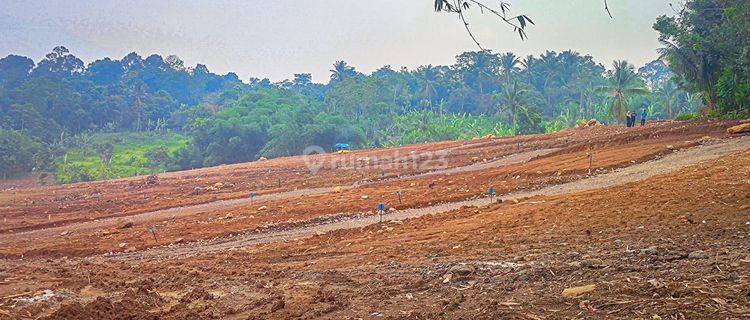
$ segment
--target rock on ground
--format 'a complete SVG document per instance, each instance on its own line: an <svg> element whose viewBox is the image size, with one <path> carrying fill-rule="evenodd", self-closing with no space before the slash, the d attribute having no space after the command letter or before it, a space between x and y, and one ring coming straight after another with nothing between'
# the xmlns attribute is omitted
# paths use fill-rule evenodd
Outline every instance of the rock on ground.
<svg viewBox="0 0 750 320"><path fill-rule="evenodd" d="M727 133L731 134L750 133L750 122L746 123L731 127L727 129Z"/></svg>

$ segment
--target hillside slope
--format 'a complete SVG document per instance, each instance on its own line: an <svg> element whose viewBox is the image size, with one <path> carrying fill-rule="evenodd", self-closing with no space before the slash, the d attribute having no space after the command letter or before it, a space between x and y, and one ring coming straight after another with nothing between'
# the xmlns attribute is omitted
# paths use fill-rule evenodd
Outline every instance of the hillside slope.
<svg viewBox="0 0 750 320"><path fill-rule="evenodd" d="M439 143L317 157L325 162L318 174L311 174L300 157L166 174L158 176L4 192L2 198L4 228L1 234L0 313L18 316L65 318L74 315L122 315L133 319L168 318L376 318L521 318L614 317L618 318L685 317L741 318L747 316L750 249L750 138L726 136L726 128L736 122L666 123L630 130L620 127L593 127L546 135ZM445 167L409 166L426 163L428 152L445 151ZM562 296L563 289L583 286L590 291L578 297ZM235 186L194 193L194 185L210 186L218 182ZM370 165L347 166L340 158L369 159ZM503 201L491 204L485 193L491 185ZM378 203L388 204L383 224L374 210ZM245 196L254 189L259 195L251 201ZM279 176L284 178L281 188L271 182Z"/></svg>

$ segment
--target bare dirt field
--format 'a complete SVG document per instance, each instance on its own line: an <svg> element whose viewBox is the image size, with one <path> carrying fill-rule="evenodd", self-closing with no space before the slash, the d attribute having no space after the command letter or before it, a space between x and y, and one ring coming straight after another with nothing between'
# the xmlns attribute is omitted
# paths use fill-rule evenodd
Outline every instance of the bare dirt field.
<svg viewBox="0 0 750 320"><path fill-rule="evenodd" d="M299 318L363 319L506 318L530 319L589 318L691 319L696 318L741 319L750 315L750 136L728 136L726 132L737 121L667 122L636 128L596 126L553 134L435 143L348 153L286 158L143 177L60 186L7 188L0 196L0 319L276 319ZM381 217L374 210L381 202L389 208ZM486 194L490 185L498 193L491 201ZM311 173L310 160L319 170Z"/></svg>

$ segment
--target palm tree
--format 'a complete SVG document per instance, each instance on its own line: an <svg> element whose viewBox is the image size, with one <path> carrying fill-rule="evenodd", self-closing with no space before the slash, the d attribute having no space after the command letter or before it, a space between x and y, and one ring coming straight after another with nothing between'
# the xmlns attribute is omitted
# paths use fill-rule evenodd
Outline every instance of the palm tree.
<svg viewBox="0 0 750 320"><path fill-rule="evenodd" d="M294 74L294 79L292 82L294 87L303 87L308 85L312 83L312 78L310 73L302 73L298 74Z"/></svg>
<svg viewBox="0 0 750 320"><path fill-rule="evenodd" d="M526 55L528 56L520 61L520 62L522 66L526 69L533 69L537 60L533 55Z"/></svg>
<svg viewBox="0 0 750 320"><path fill-rule="evenodd" d="M419 77L423 82L423 92L424 98L427 102L430 109L432 109L433 105L433 101L437 93L436 84L438 80L440 70L430 65L427 66L422 66L418 68L417 73Z"/></svg>
<svg viewBox="0 0 750 320"><path fill-rule="evenodd" d="M499 67L499 56L488 50L484 50L476 52L465 52L457 57L457 62L455 67L464 81L471 87L476 86L480 95L484 95L488 90L487 86L493 83Z"/></svg>
<svg viewBox="0 0 750 320"><path fill-rule="evenodd" d="M541 124L542 119L540 113L531 107L526 106L522 106L518 108L518 113L520 116L520 126L514 126L516 133L525 134L529 134L538 132L542 131Z"/></svg>
<svg viewBox="0 0 750 320"><path fill-rule="evenodd" d="M536 75L538 71L536 70L538 65L537 60L533 55L529 55L520 62L523 67L524 67L523 74L526 78L527 84L533 85L532 80Z"/></svg>
<svg viewBox="0 0 750 320"><path fill-rule="evenodd" d="M663 100L664 110L668 119L673 118L673 111L671 103L675 98L678 92L678 89L674 81L670 80L665 81L661 87L656 90L662 96Z"/></svg>
<svg viewBox="0 0 750 320"><path fill-rule="evenodd" d="M339 82L356 75L356 71L355 71L354 67L349 66L345 61L336 61L333 65L333 69L329 70L332 74L331 75L331 82Z"/></svg>
<svg viewBox="0 0 750 320"><path fill-rule="evenodd" d="M500 56L500 65L501 73L505 76L506 80L511 76L511 74L519 70L518 65L522 63L515 54L511 52L508 52Z"/></svg>
<svg viewBox="0 0 750 320"><path fill-rule="evenodd" d="M524 102L526 94L528 90L517 80L508 78L508 80L501 90L500 95L501 103L502 107L500 112L510 111L512 124L515 127L517 123L517 117L518 111Z"/></svg>
<svg viewBox="0 0 750 320"><path fill-rule="evenodd" d="M708 111L714 110L718 99L716 90L717 76L721 67L717 57L697 52L692 47L680 47L666 40L660 40L665 47L658 49L662 59L665 58L669 61L670 68L685 81L681 81L679 85L688 86L688 91L700 91L708 104Z"/></svg>
<svg viewBox="0 0 750 320"><path fill-rule="evenodd" d="M628 104L626 96L630 94L645 94L649 91L638 82L638 76L633 65L624 60L620 61L614 61L613 65L614 69L609 72L608 84L599 89L606 91L611 99L610 106L610 114L616 119L618 123L622 123L625 119L628 108Z"/></svg>
<svg viewBox="0 0 750 320"><path fill-rule="evenodd" d="M146 93L146 84L141 82L136 84L135 85L132 94L134 98L134 111L137 117L136 126L136 131L139 132L141 131L142 116L143 118L145 111L144 100L147 98Z"/></svg>
<svg viewBox="0 0 750 320"><path fill-rule="evenodd" d="M594 113L593 108L593 97L595 96L596 90L594 83L592 78L585 75L579 75L574 78L576 79L565 86L568 90L574 90L578 91L578 105L583 109L582 113L586 116L592 117Z"/></svg>

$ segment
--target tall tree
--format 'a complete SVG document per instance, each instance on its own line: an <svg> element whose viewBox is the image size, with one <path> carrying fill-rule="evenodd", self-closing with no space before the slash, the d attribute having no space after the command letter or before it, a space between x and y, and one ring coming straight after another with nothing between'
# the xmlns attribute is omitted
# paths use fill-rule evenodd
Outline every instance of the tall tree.
<svg viewBox="0 0 750 320"><path fill-rule="evenodd" d="M82 73L85 68L83 61L71 54L68 49L62 46L58 46L53 49L52 52L48 53L43 60L39 62L33 72L33 76L38 77L47 77L60 78L71 77L72 75Z"/></svg>
<svg viewBox="0 0 750 320"><path fill-rule="evenodd" d="M356 76L356 72L354 67L349 66L345 61L341 60L342 61L336 61L333 65L333 69L330 70L331 74L331 83L340 82L352 77Z"/></svg>
<svg viewBox="0 0 750 320"><path fill-rule="evenodd" d="M510 78L514 73L520 70L519 65L521 65L521 61L515 54L511 52L504 53L500 57L500 70L505 79L506 80Z"/></svg>
<svg viewBox="0 0 750 320"><path fill-rule="evenodd" d="M427 66L422 66L417 69L416 74L421 78L423 87L422 91L423 99L427 102L427 106L432 109L434 100L437 95L437 84L439 80L439 76L440 70L430 65Z"/></svg>
<svg viewBox="0 0 750 320"><path fill-rule="evenodd" d="M297 74L294 74L293 86L297 87L303 87L308 85L312 83L312 77L310 73L301 73Z"/></svg>
<svg viewBox="0 0 750 320"><path fill-rule="evenodd" d="M634 66L626 61L622 60L613 62L614 69L609 72L608 80L608 84L601 88L607 92L611 100L610 105L610 114L616 119L618 123L623 123L629 107L626 95L635 94L643 94L648 93L647 89L640 84L638 75L635 72Z"/></svg>
<svg viewBox="0 0 750 320"><path fill-rule="evenodd" d="M503 112L509 111L511 122L514 127L517 126L517 118L519 109L525 102L525 96L528 91L521 82L516 79L507 78L506 82L501 90L500 99L501 107L500 111Z"/></svg>
<svg viewBox="0 0 750 320"><path fill-rule="evenodd" d="M691 92L700 92L705 100L707 111L714 111L719 107L721 112L745 112L750 114L750 107L745 105L750 103L750 59L748 55L750 40L750 2L743 0L689 0L684 2L684 6L674 17L660 16L653 27L660 33L659 39L664 46L660 51L676 74L676 81L682 87Z"/></svg>
<svg viewBox="0 0 750 320"><path fill-rule="evenodd" d="M658 93L661 97L665 114L667 118L672 119L674 116L673 108L672 107L672 103L675 99L679 91L675 83L671 79L664 82L656 89L656 93Z"/></svg>
<svg viewBox="0 0 750 320"><path fill-rule="evenodd" d="M0 85L8 88L17 86L28 79L31 71L34 67L35 63L29 58L16 55L8 55L7 57L0 59Z"/></svg>

